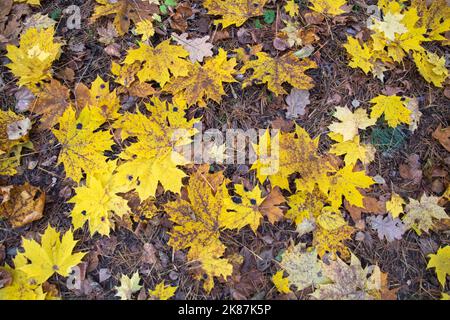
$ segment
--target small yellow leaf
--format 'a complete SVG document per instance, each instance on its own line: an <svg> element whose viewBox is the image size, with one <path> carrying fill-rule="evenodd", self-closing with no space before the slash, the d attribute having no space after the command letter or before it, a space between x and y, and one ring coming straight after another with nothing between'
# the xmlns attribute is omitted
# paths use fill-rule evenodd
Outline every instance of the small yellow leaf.
<svg viewBox="0 0 450 320"><path fill-rule="evenodd" d="M164 280L156 285L154 290L149 290L149 295L152 299L157 300L167 300L174 296L175 293L178 288L178 286L174 286L166 285L164 284Z"/></svg>
<svg viewBox="0 0 450 320"><path fill-rule="evenodd" d="M386 210L391 213L393 218L397 218L402 212L403 214L403 206L405 202L401 196L394 192L393 192L390 200L386 202Z"/></svg>
<svg viewBox="0 0 450 320"><path fill-rule="evenodd" d="M281 270L280 269L277 273L272 276L272 281L276 287L279 292L285 294L290 293L291 291L289 287L289 282L288 278L283 278L283 271Z"/></svg>
<svg viewBox="0 0 450 320"><path fill-rule="evenodd" d="M446 283L446 278L450 273L450 246L447 246L439 248L436 254L429 254L428 256L430 259L427 265L427 269L434 268L436 273L438 277L439 282L444 288Z"/></svg>

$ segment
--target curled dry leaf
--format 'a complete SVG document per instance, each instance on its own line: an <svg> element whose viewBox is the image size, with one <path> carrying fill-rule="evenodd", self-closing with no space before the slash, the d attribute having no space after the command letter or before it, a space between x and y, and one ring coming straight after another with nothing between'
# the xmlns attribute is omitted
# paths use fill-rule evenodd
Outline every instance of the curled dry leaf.
<svg viewBox="0 0 450 320"><path fill-rule="evenodd" d="M433 138L434 138L439 141L442 146L448 151L450 152L450 127L444 128L443 129L441 123L432 134Z"/></svg>
<svg viewBox="0 0 450 320"><path fill-rule="evenodd" d="M8 220L14 228L20 227L42 218L46 195L45 193L38 188L27 183L23 185L0 187L0 198L3 198L0 205L0 217Z"/></svg>

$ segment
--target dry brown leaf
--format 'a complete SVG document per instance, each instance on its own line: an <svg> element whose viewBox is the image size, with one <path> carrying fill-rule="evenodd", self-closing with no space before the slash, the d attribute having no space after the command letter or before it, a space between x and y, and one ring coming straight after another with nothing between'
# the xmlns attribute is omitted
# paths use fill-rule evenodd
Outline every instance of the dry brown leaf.
<svg viewBox="0 0 450 320"><path fill-rule="evenodd" d="M419 155L415 154L409 155L405 163L401 164L399 167L399 172L401 177L405 179L410 180L415 184L419 184L422 179L422 174L421 165L419 159L420 159Z"/></svg>
<svg viewBox="0 0 450 320"><path fill-rule="evenodd" d="M439 124L439 125L434 132L433 131L432 137L439 141L442 146L448 151L450 152L450 127L444 128L443 129L441 124Z"/></svg>
<svg viewBox="0 0 450 320"><path fill-rule="evenodd" d="M268 218L269 222L273 224L278 221L280 221L283 217L283 210L278 206L286 201L286 200L281 193L280 189L277 187L275 187L264 200L259 207L259 211Z"/></svg>
<svg viewBox="0 0 450 320"><path fill-rule="evenodd" d="M23 185L8 186L6 187L0 187L0 194L3 198L0 207L0 217L6 218L14 228L20 227L42 218L46 198L45 193L38 188L27 183Z"/></svg>
<svg viewBox="0 0 450 320"><path fill-rule="evenodd" d="M177 5L177 6L174 13L171 14L170 17L169 21L170 25L173 29L178 30L182 32L186 31L188 26L187 21L188 18L192 16L194 12L188 3L181 3Z"/></svg>
<svg viewBox="0 0 450 320"><path fill-rule="evenodd" d="M38 94L33 107L31 109L32 112L37 114L42 115L41 120L40 128L45 129L51 129L58 121L66 109L69 105L69 89L63 85L58 81L52 79L50 83L44 85L43 90Z"/></svg>

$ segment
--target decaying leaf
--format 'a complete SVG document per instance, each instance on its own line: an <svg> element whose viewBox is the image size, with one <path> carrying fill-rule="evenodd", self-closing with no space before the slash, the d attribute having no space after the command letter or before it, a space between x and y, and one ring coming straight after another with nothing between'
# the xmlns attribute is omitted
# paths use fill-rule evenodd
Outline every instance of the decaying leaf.
<svg viewBox="0 0 450 320"><path fill-rule="evenodd" d="M197 103L200 107L205 107L209 98L219 104L225 92L223 86L224 82L236 82L233 76L236 72L234 69L237 63L235 58L227 59L227 52L220 48L218 54L213 57L206 58L203 66L197 62L189 67L187 76L178 77L163 88L173 94L177 100L185 101L190 106Z"/></svg>
<svg viewBox="0 0 450 320"><path fill-rule="evenodd" d="M209 40L209 36L205 36L201 38L188 39L188 33L184 33L180 35L173 34L172 36L178 44L184 47L184 49L188 51L190 60L194 63L197 62L202 62L205 57L211 57L213 54L212 50L213 46L211 43L207 42Z"/></svg>
<svg viewBox="0 0 450 320"><path fill-rule="evenodd" d="M114 15L114 25L119 35L124 35L130 28L131 21L136 24L144 20L152 20L154 14L160 13L157 5L148 1L122 0L116 0L112 1L108 0L96 0L97 4L94 13L91 18L91 21L96 22L100 17Z"/></svg>
<svg viewBox="0 0 450 320"><path fill-rule="evenodd" d="M399 218L393 218L389 215L383 218L384 217L380 215L375 217L369 217L368 220L374 230L376 230L381 241L385 238L389 242L396 240L401 240L402 236L405 231L405 227Z"/></svg>
<svg viewBox="0 0 450 320"><path fill-rule="evenodd" d="M405 226L408 229L412 228L419 235L423 232L429 232L429 230L433 228L435 222L434 219L438 220L450 218L446 213L444 208L438 205L439 197L429 196L423 194L419 201L413 199L409 199L409 203L405 206L405 214L402 219Z"/></svg>
<svg viewBox="0 0 450 320"><path fill-rule="evenodd" d="M294 285L299 291L311 286L314 288L321 284L328 282L323 273L322 264L320 260L318 259L316 250L312 248L307 249L305 244L300 243L295 246L289 247L283 254L280 264L283 270L288 273L287 279L291 285Z"/></svg>
<svg viewBox="0 0 450 320"><path fill-rule="evenodd" d="M268 0L230 0L226 1L222 0L205 0L202 5L208 10L208 14L215 15L219 15L223 18L215 20L215 24L222 24L222 27L225 28L229 26L234 24L238 27L240 26L251 17L259 16L263 14L263 8L267 1Z"/></svg>
<svg viewBox="0 0 450 320"><path fill-rule="evenodd" d="M245 73L248 69L253 69L252 75L243 83L243 87L248 87L254 80L258 84L266 83L269 90L278 95L288 94L283 87L283 83L288 83L298 90L307 90L313 88L314 84L312 78L305 74L305 71L317 67L316 63L308 59L299 59L291 52L279 57L273 58L265 52L259 52L255 54L258 59L247 61L241 69L241 73Z"/></svg>
<svg viewBox="0 0 450 320"><path fill-rule="evenodd" d="M323 263L324 276L330 279L331 283L322 284L316 289L312 295L315 299L326 300L369 300L380 299L381 281L381 272L378 266L369 266L363 269L358 258L352 254L350 265L338 258L328 264Z"/></svg>
<svg viewBox="0 0 450 320"><path fill-rule="evenodd" d="M442 128L442 125L439 125L433 133L432 135L433 137L434 138L439 141L442 146L448 151L450 152L450 127L444 128Z"/></svg>
<svg viewBox="0 0 450 320"><path fill-rule="evenodd" d="M120 286L116 286L115 289L117 291L116 296L120 297L121 300L131 300L132 296L132 294L138 291L142 288L142 285L138 285L141 280L138 272L136 271L131 277L131 278L126 275L122 274L120 281Z"/></svg>
<svg viewBox="0 0 450 320"><path fill-rule="evenodd" d="M0 195L3 199L0 203L0 218L5 218L15 228L20 227L42 218L46 197L44 192L38 188L27 183L23 185L17 185L4 187L0 187Z"/></svg>

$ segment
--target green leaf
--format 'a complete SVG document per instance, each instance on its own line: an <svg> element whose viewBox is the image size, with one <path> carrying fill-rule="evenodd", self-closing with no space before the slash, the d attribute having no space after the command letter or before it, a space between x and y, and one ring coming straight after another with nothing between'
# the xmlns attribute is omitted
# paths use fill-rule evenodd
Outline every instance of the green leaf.
<svg viewBox="0 0 450 320"><path fill-rule="evenodd" d="M55 9L49 14L50 18L56 21L59 21L61 17L62 13L62 10L58 8L56 9Z"/></svg>
<svg viewBox="0 0 450 320"><path fill-rule="evenodd" d="M261 29L263 27L260 20L258 19L256 19L254 23L256 29Z"/></svg>
<svg viewBox="0 0 450 320"><path fill-rule="evenodd" d="M168 9L166 5L160 5L159 9L160 9L161 14L166 15L168 13Z"/></svg>
<svg viewBox="0 0 450 320"><path fill-rule="evenodd" d="M177 5L177 4L176 0L165 0L164 3L167 7L168 6L173 7Z"/></svg>
<svg viewBox="0 0 450 320"><path fill-rule="evenodd" d="M267 24L272 24L274 22L275 18L275 11L273 10L265 10L263 15L264 17L264 22Z"/></svg>

